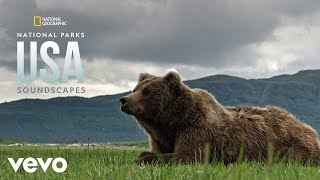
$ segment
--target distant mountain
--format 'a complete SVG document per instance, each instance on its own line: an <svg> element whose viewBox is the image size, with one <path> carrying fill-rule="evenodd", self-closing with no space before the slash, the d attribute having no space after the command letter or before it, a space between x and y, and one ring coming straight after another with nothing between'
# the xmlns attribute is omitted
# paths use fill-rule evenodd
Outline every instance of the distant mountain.
<svg viewBox="0 0 320 180"><path fill-rule="evenodd" d="M146 136L133 119L119 110L119 98L127 93L113 95L99 96L91 98L75 97L60 97L47 100L31 99L25 99L7 103L0 104L0 139L15 139L33 142L83 142L88 140L98 142L133 141L146 139ZM184 82L191 87L203 88L213 93L218 100L224 105L240 105L244 104L251 105L274 105L282 107L291 112L303 121L320 130L320 70L305 70L293 75L283 75L265 79L245 79L231 76L221 75L210 76L199 79Z"/></svg>

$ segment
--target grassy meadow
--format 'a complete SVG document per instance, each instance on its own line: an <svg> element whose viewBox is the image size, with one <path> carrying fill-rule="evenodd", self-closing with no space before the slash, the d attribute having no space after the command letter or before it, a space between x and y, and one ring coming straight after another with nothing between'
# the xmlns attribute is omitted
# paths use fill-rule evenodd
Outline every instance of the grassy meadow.
<svg viewBox="0 0 320 180"><path fill-rule="evenodd" d="M226 166L224 164L217 162L205 165L201 164L193 164L185 165L181 164L165 165L136 165L134 162L141 150L127 150L100 148L69 148L35 147L23 147L0 147L0 179L131 179L172 179L176 180L181 179L250 179L288 179L292 180L297 179L303 179L310 180L315 179L320 179L320 168L313 166L304 166L290 162L278 162L268 165L268 163L246 162L240 162ZM15 162L20 157L32 157L34 158L41 157L45 160L49 157L54 158L61 157L65 158L68 163L68 167L66 171L60 174L53 171L50 165L46 173L39 167L35 173L28 173L23 170L22 165L15 174L7 158L14 158ZM120 145L132 145L132 143L120 143ZM141 145L144 143L138 143Z"/></svg>

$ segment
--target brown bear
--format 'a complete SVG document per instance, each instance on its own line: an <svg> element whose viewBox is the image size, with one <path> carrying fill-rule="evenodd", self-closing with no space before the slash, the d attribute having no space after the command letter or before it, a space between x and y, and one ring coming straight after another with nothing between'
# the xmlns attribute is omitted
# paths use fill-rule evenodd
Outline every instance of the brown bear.
<svg viewBox="0 0 320 180"><path fill-rule="evenodd" d="M151 152L142 152L137 161L139 163L153 163L161 161L170 162L174 159L184 163L191 162L204 162L205 149L209 149L209 160L216 158L227 163L231 163L235 162L241 153L248 160L267 160L270 153L277 154L277 152L292 152L293 158L305 164L311 160L316 164L320 164L320 148L316 131L308 125L301 122L288 112L278 107L271 106L261 107L226 107L222 105L207 91L200 89L192 89L183 83L176 72L169 72L163 77L159 77L145 73L141 73L137 84L132 93L120 99L121 110L126 113L133 116L144 129L149 136L149 141L151 148Z"/></svg>

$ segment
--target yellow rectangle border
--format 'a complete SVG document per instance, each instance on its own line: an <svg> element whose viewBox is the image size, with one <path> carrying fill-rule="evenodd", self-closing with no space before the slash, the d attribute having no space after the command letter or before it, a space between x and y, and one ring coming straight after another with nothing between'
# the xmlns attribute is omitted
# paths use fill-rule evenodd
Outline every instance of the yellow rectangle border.
<svg viewBox="0 0 320 180"><path fill-rule="evenodd" d="M42 26L42 16L34 16L34 26ZM36 19L39 19L39 24L36 23Z"/></svg>

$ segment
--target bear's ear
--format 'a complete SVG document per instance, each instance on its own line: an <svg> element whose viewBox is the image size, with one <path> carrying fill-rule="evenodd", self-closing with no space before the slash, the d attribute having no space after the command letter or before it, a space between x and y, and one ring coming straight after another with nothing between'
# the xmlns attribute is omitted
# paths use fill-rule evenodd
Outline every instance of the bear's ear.
<svg viewBox="0 0 320 180"><path fill-rule="evenodd" d="M173 87L175 87L180 83L181 79L178 73L172 71L168 73L163 77L163 81L169 85L169 87L175 88Z"/></svg>
<svg viewBox="0 0 320 180"><path fill-rule="evenodd" d="M140 73L139 77L138 82L140 82L148 78L154 77L156 77L152 75L147 73Z"/></svg>

